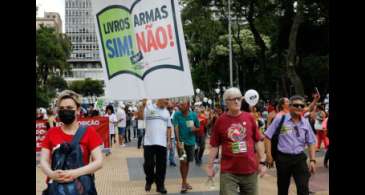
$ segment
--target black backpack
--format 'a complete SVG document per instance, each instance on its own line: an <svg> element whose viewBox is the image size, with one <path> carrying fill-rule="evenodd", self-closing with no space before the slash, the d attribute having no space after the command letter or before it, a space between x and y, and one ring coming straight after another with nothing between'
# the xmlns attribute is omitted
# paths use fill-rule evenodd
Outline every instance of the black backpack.
<svg viewBox="0 0 365 195"><path fill-rule="evenodd" d="M277 150L278 145L278 142L280 131L281 128L285 119L285 113L281 118L280 122L277 128L276 129L274 134L271 139L271 154L273 158L274 161L278 160L277 159L277 154L278 148Z"/></svg>
<svg viewBox="0 0 365 195"><path fill-rule="evenodd" d="M84 134L86 130L86 126L80 126L75 135L71 143L65 142L61 144L59 148L54 151L52 155L52 163L51 167L53 171L58 169L63 170L75 169L84 166L82 158L82 151L79 143ZM48 183L47 189L43 191L42 195L97 195L94 181L94 177L91 175L84 175L77 178L73 181L68 183L59 183L55 181Z"/></svg>

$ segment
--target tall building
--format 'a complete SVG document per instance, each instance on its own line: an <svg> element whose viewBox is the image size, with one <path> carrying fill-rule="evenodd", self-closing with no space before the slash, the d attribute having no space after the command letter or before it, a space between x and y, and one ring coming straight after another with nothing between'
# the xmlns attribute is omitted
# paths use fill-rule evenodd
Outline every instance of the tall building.
<svg viewBox="0 0 365 195"><path fill-rule="evenodd" d="M40 27L41 26L47 27L54 28L56 33L59 34L63 33L62 32L62 21L60 16L59 13L55 12L44 12L44 17L37 17L36 20L36 29L37 31ZM51 71L58 76L60 76L60 70L55 68L52 70ZM36 55L36 67L38 67L38 62L37 58L38 58Z"/></svg>
<svg viewBox="0 0 365 195"><path fill-rule="evenodd" d="M42 25L46 27L53 27L57 33L62 33L62 21L60 17L59 13L55 12L44 12L44 17L37 17L36 20L36 29L38 30L40 27Z"/></svg>
<svg viewBox="0 0 365 195"><path fill-rule="evenodd" d="M73 51L68 62L71 66L71 71L65 73L64 77L66 81L84 80L86 78L91 78L95 80L103 80L103 71L100 60L99 55L99 51L94 21L94 19L92 16L92 9L90 0L65 0L65 24L66 34L70 39L72 43L72 47Z"/></svg>

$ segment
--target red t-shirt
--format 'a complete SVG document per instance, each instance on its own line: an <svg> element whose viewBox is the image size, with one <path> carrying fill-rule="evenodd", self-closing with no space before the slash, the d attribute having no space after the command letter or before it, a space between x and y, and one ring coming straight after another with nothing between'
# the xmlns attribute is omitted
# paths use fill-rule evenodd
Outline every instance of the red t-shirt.
<svg viewBox="0 0 365 195"><path fill-rule="evenodd" d="M98 133L96 131L94 127L87 127L87 128L83 136L80 141L83 159L83 162L86 166L89 162L90 156L92 150L99 146L103 144L102 140ZM63 132L61 128L62 127L55 127L50 129L49 129L42 143L41 147L44 148L48 149L52 152L53 148L60 144L64 142L69 142L70 144L73 138L73 135L68 135Z"/></svg>
<svg viewBox="0 0 365 195"><path fill-rule="evenodd" d="M204 136L205 132L205 127L207 124L207 119L205 115L206 114L199 114L198 117L198 119L200 123L199 131L197 133L198 136Z"/></svg>
<svg viewBox="0 0 365 195"><path fill-rule="evenodd" d="M270 104L269 103L268 109L268 113L273 112L271 111L275 110L274 106L273 106Z"/></svg>
<svg viewBox="0 0 365 195"><path fill-rule="evenodd" d="M225 113L218 118L213 128L210 143L213 147L217 147L222 144L221 173L244 174L251 174L257 172L258 166L256 155L254 150L255 143L263 139L264 137L260 132L254 119L251 114L246 112L242 112L239 116L234 117L229 115ZM240 148L246 148L246 150L237 152L237 144L240 144ZM242 147L242 143L246 145L246 147ZM235 153L232 152L236 149Z"/></svg>

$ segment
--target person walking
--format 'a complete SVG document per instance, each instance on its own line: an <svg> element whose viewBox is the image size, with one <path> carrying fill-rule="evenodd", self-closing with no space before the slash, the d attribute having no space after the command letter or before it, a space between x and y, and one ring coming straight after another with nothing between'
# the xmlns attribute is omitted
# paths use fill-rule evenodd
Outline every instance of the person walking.
<svg viewBox="0 0 365 195"><path fill-rule="evenodd" d="M324 121L326 117L326 113L324 111L324 107L323 109L322 105L317 105L316 112L316 117L314 126L317 133L317 152L320 151L321 145L323 140L324 144L324 146L327 151L328 148L328 138L327 138L325 129L323 127L323 121Z"/></svg>
<svg viewBox="0 0 365 195"><path fill-rule="evenodd" d="M126 128L126 113L124 109L125 109L125 105L124 104L120 104L117 113L117 117L118 133L119 143L121 147L125 147L124 140Z"/></svg>
<svg viewBox="0 0 365 195"><path fill-rule="evenodd" d="M113 143L116 143L115 132L115 124L117 123L117 119L115 114L114 113L114 109L112 105L108 105L106 108L106 109L105 113L106 112L105 116L109 118L109 127L110 141L111 147Z"/></svg>
<svg viewBox="0 0 365 195"><path fill-rule="evenodd" d="M171 128L172 126L169 112L166 108L169 102L169 99L158 99L155 104L149 103L145 100L143 101L145 125L144 150L144 162L143 166L146 177L145 191L150 191L151 187L154 182L156 183L156 191L166 195L167 191L164 183L165 179L167 160L167 148L171 148L170 138L171 136Z"/></svg>
<svg viewBox="0 0 365 195"><path fill-rule="evenodd" d="M137 123L137 148L140 149L142 145L142 143L145 133L145 122L143 114L144 112L144 107L141 102L137 109L137 117L136 115Z"/></svg>
<svg viewBox="0 0 365 195"><path fill-rule="evenodd" d="M290 179L293 175L296 186L298 195L309 195L309 181L310 173L315 173L316 166L315 153L315 136L308 121L302 115L303 108L305 107L304 98L300 96L294 96L290 98L289 113L283 115L277 116L265 132L266 148L268 159L268 163L272 165L272 160L271 147L277 147L276 161L275 161L277 172L277 179L278 195L288 195L288 191L290 183ZM277 146L271 146L271 140L276 133L278 133L278 142ZM304 151L306 145L308 145L310 164L308 169L307 161L307 157Z"/></svg>
<svg viewBox="0 0 365 195"><path fill-rule="evenodd" d="M185 150L187 156L187 160L180 160L180 170L182 181L181 189L181 193L186 193L187 191L192 189L192 186L188 183L187 179L189 171L189 163L193 161L194 155L194 149L196 142L195 133L199 130L200 124L196 113L190 110L190 103L188 99L184 99L180 105L180 111L176 112L173 119L174 126L177 139L177 146L179 151Z"/></svg>
<svg viewBox="0 0 365 195"><path fill-rule="evenodd" d="M61 126L50 128L41 144L40 165L41 170L47 177L46 183L51 183L55 182L60 184L72 182L78 178L83 177L81 182L79 184L83 185L85 180L85 176L90 176L100 169L101 169L103 164L102 145L103 143L101 138L96 131L94 127L90 126L89 127L81 126L80 125L78 120L81 114L81 96L73 91L69 90L64 90L58 95L56 106L57 106L58 116L61 122ZM67 158L68 163L64 166L69 166L69 164L75 165L79 160L83 166L67 170L59 169L55 170L53 165L57 164L56 163L54 154L64 150L59 148L66 148L65 146L73 143L74 136L75 137L81 136L79 143L82 153L81 159L75 158L71 159ZM89 186L80 186L84 187L88 190L87 194L96 194L96 189L89 182Z"/></svg>
<svg viewBox="0 0 365 195"><path fill-rule="evenodd" d="M171 133L171 148L169 148L168 155L169 161L169 165L175 167L176 167L175 157L176 143L175 129L174 128L173 119L175 112L173 105L170 102L167 108L169 112L171 117L170 118L172 122Z"/></svg>
<svg viewBox="0 0 365 195"><path fill-rule="evenodd" d="M204 153L205 147L206 132L208 120L206 115L204 107L200 107L199 112L198 119L200 123L199 131L196 132L196 141L197 147L195 150L195 161L198 166L200 166L202 163L202 157Z"/></svg>
<svg viewBox="0 0 365 195"><path fill-rule="evenodd" d="M256 122L251 113L247 112L241 111L242 94L238 88L229 88L224 92L223 97L228 109L228 111L221 115L217 120L213 128L212 135L210 139L210 147L207 170L208 177L214 177L215 173L213 166L214 159L218 151L218 147L221 146L222 150L220 182L220 195L228 195L237 194L237 189L239 189L239 194L244 195L257 195L257 178L258 174L262 177L266 173L264 146L262 142L264 138L258 129ZM255 151L259 154L260 160L258 164Z"/></svg>

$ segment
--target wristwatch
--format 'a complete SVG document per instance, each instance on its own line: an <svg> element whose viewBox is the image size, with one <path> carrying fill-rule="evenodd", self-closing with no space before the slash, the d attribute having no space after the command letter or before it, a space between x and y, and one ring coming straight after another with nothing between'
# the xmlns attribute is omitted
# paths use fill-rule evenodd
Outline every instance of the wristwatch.
<svg viewBox="0 0 365 195"><path fill-rule="evenodd" d="M264 161L260 161L259 164L266 166L266 162Z"/></svg>
<svg viewBox="0 0 365 195"><path fill-rule="evenodd" d="M310 162L314 162L316 165L316 160L312 159L311 158Z"/></svg>

